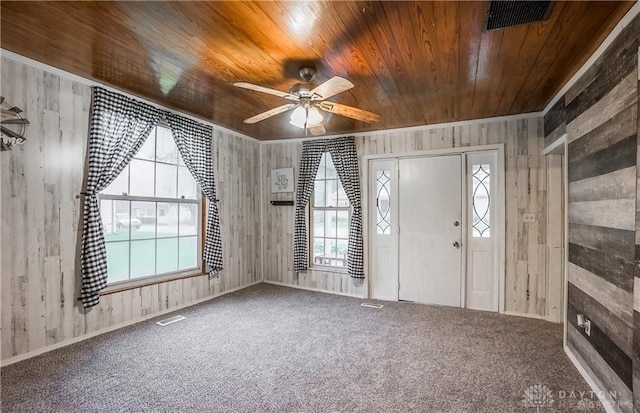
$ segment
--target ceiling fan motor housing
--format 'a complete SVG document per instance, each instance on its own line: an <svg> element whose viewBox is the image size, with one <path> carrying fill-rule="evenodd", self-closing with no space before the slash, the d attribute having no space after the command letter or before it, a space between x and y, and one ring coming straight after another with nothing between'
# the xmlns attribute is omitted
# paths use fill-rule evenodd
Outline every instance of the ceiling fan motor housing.
<svg viewBox="0 0 640 413"><path fill-rule="evenodd" d="M302 83L297 83L291 86L289 93L298 97L302 98L311 96L310 92L317 86L313 83L307 82L300 82Z"/></svg>

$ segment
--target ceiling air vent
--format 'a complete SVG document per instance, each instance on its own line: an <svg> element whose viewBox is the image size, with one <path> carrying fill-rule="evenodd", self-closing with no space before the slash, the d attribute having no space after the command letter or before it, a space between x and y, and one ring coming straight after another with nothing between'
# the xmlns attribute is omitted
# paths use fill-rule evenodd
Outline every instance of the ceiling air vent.
<svg viewBox="0 0 640 413"><path fill-rule="evenodd" d="M486 30L494 30L543 20L547 17L548 13L551 8L551 1L504 1L494 0L488 2L486 25Z"/></svg>

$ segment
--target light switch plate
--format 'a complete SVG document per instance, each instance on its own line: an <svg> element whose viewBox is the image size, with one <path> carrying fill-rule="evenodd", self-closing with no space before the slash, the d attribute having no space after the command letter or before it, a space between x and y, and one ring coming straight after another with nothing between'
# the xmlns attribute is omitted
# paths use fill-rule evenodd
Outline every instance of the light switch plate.
<svg viewBox="0 0 640 413"><path fill-rule="evenodd" d="M526 223L535 223L536 221L536 214L534 213L524 213L523 216L523 222Z"/></svg>

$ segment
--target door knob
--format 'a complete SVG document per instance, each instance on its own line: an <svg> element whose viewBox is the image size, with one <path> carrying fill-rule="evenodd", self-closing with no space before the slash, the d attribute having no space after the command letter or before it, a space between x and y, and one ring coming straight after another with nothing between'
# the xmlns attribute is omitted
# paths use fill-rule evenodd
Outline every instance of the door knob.
<svg viewBox="0 0 640 413"><path fill-rule="evenodd" d="M454 221L453 225L456 227L458 227L460 224L460 222L458 221Z"/></svg>
<svg viewBox="0 0 640 413"><path fill-rule="evenodd" d="M453 245L454 247L459 249L460 247L459 241L458 243L457 241L453 243Z"/></svg>

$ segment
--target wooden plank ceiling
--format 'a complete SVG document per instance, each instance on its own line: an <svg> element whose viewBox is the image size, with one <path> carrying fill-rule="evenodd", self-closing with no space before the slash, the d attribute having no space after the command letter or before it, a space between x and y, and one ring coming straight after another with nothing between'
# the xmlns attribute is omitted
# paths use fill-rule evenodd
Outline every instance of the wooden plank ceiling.
<svg viewBox="0 0 640 413"><path fill-rule="evenodd" d="M297 81L297 70L303 63L318 67L317 83L339 74L353 82L356 87L329 100L380 113L383 120L373 125L333 115L324 116L327 134L367 131L540 111L590 56L634 2L555 2L546 21L488 32L483 30L486 2L222 2L21 2L1 1L1 48L8 50L211 121L259 139L277 139L303 136L302 130L288 124L289 114L282 114L253 125L243 124L242 119L288 102L284 99L231 86L241 80L284 91Z"/></svg>

